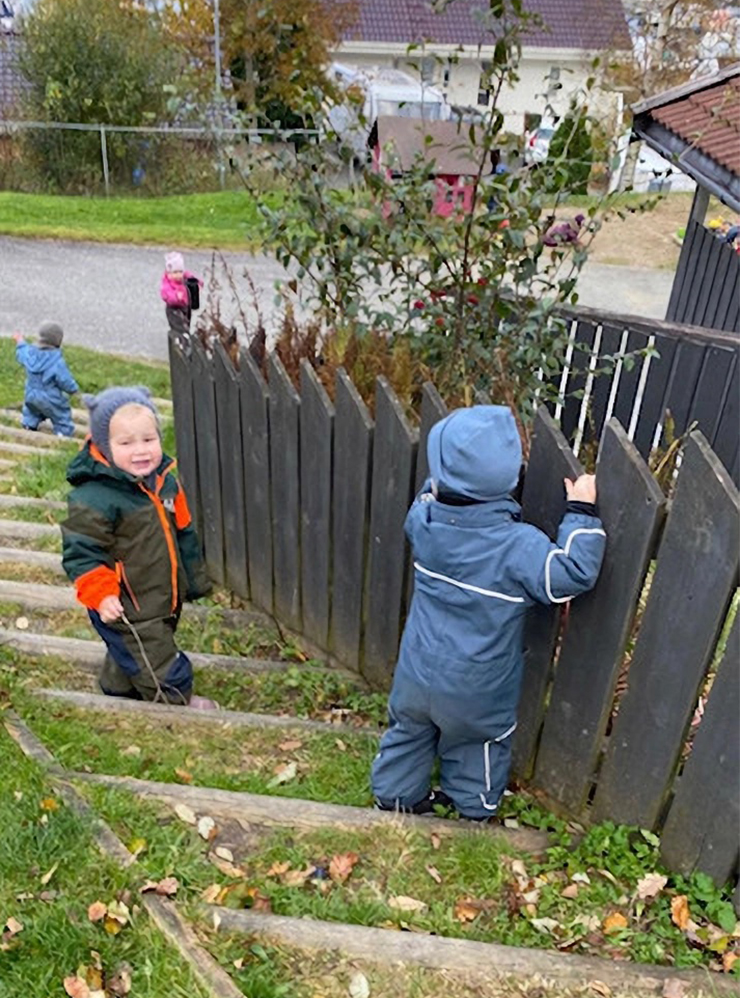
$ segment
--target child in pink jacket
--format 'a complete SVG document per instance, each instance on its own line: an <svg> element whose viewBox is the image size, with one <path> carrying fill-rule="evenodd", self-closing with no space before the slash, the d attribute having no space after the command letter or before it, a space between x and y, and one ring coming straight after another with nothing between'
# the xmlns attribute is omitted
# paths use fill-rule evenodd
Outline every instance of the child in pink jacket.
<svg viewBox="0 0 740 998"><path fill-rule="evenodd" d="M180 252L170 252L165 255L165 272L162 278L160 289L161 298L165 302L167 319L170 329L174 334L180 347L187 353L190 347L190 321L193 304L188 284L189 280L199 287L203 287L203 281L184 269L184 259Z"/></svg>

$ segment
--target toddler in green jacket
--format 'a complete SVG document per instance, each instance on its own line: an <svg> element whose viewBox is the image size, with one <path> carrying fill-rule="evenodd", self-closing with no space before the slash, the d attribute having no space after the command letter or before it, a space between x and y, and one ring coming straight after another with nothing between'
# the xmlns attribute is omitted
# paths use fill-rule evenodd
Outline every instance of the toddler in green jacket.
<svg viewBox="0 0 740 998"><path fill-rule="evenodd" d="M105 643L107 652L99 679L102 691L109 695L200 707L214 706L213 701L193 695L193 669L189 658L176 646L175 637L183 600L197 599L211 591L184 492L174 474L174 462L163 453L156 410L147 389L139 387L114 387L84 399L89 409L90 435L68 468L67 477L71 485L68 516L62 525L64 569L75 585L78 599L87 609L93 626Z"/></svg>

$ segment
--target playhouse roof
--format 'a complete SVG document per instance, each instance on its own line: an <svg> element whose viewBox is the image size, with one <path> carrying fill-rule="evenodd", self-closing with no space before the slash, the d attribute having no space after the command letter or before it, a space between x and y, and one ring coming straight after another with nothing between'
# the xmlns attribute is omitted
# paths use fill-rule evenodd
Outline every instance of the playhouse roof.
<svg viewBox="0 0 740 998"><path fill-rule="evenodd" d="M429 121L391 116L380 116L369 139L374 144L379 144L382 150L386 150L385 165L402 172L410 168L417 156L422 155L427 162L433 162L433 173L443 175L469 176L477 173L482 149L471 144L468 125L460 126L456 121ZM493 163L483 171L484 175L492 173Z"/></svg>
<svg viewBox="0 0 740 998"><path fill-rule="evenodd" d="M633 131L653 148L736 211L740 211L740 62L713 76L701 78L634 105Z"/></svg>
<svg viewBox="0 0 740 998"><path fill-rule="evenodd" d="M437 14L429 0L357 0L357 19L345 40L384 43L411 43L425 41L451 45L492 45L491 35L481 29L480 12L489 9L485 0L455 0ZM527 10L541 18L542 26L530 28L523 40L525 44L537 47L600 51L608 49L631 49L631 42L621 0L529 0L524 4Z"/></svg>

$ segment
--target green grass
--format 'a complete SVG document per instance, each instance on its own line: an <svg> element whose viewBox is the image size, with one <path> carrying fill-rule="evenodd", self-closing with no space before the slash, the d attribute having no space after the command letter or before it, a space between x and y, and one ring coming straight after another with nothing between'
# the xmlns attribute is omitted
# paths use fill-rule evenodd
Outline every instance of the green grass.
<svg viewBox="0 0 740 998"><path fill-rule="evenodd" d="M15 918L23 927L0 954L0 998L61 995L64 976L74 975L79 965L92 964L91 951L99 952L104 969L112 974L124 963L131 965L133 981L132 994L139 998L204 998L204 994L188 969L141 912L117 935L110 935L87 919L87 906L100 899L106 903L136 887L132 871L123 872L100 856L91 841L88 827L55 794L53 788L34 764L23 757L4 730L0 729L0 829L0 919ZM41 880L50 870L54 870L46 885Z"/></svg>
<svg viewBox="0 0 740 998"><path fill-rule="evenodd" d="M182 247L256 249L260 247L260 218L255 200L247 192L228 191L213 193L154 198L99 198L26 194L0 192L0 232L7 235L122 243L168 245L178 245ZM284 196L276 192L264 195L264 201L274 207Z"/></svg>

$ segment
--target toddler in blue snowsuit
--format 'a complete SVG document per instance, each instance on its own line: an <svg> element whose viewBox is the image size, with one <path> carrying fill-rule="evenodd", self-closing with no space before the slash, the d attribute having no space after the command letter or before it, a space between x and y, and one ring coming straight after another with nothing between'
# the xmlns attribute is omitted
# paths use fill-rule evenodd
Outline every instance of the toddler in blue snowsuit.
<svg viewBox="0 0 740 998"><path fill-rule="evenodd" d="M27 371L22 419L22 424L26 429L37 430L43 419L50 419L56 435L72 437L74 431L69 396L79 391L78 385L70 373L61 351L63 331L60 325L54 322L43 322L39 329L38 346L25 343L20 333L13 334L16 341L16 359Z"/></svg>
<svg viewBox="0 0 740 998"><path fill-rule="evenodd" d="M595 479L588 474L566 483L568 505L555 544L537 527L520 522L520 507L510 494L518 482L522 456L519 434L512 412L504 406L478 406L454 411L430 430L427 447L430 477L409 511L405 526L414 557L414 593L402 640L389 703L389 724L372 768L372 786L378 808L428 814L436 804L452 805L464 817L481 821L494 816L507 784L523 667L523 634L527 608L535 603L563 603L595 586L605 549L605 533L595 510ZM429 790L434 759L439 757L441 793Z"/></svg>

